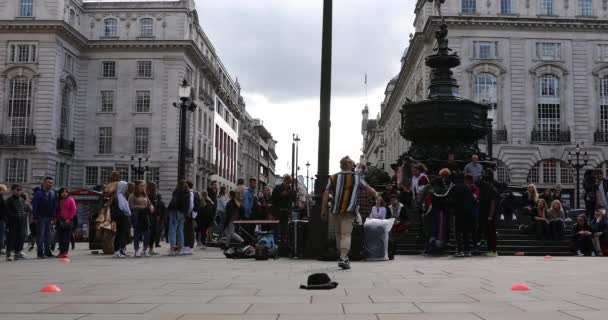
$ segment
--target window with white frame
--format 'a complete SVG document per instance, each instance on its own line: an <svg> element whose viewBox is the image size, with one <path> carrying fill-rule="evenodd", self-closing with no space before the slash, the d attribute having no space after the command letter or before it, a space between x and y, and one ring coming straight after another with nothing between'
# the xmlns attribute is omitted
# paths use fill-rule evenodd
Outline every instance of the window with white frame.
<svg viewBox="0 0 608 320"><path fill-rule="evenodd" d="M561 117L560 106L559 77L551 74L547 74L540 77L537 82L538 87L537 94L537 106L538 128L539 131L557 132L560 131L560 122Z"/></svg>
<svg viewBox="0 0 608 320"><path fill-rule="evenodd" d="M10 158L5 160L5 181L8 183L26 183L28 179L28 161L29 160L25 159Z"/></svg>
<svg viewBox="0 0 608 320"><path fill-rule="evenodd" d="M605 77L600 78L600 105L599 132L608 132L608 76L603 76Z"/></svg>
<svg viewBox="0 0 608 320"><path fill-rule="evenodd" d="M100 175L99 176L100 180L99 181L101 185L103 185L110 181L109 180L109 179L111 175L114 170L114 167L100 167L99 170Z"/></svg>
<svg viewBox="0 0 608 320"><path fill-rule="evenodd" d="M22 17L32 17L33 15L33 0L19 0L19 16Z"/></svg>
<svg viewBox="0 0 608 320"><path fill-rule="evenodd" d="M37 54L36 50L38 46L34 43L11 43L9 46L9 62L14 63L36 63Z"/></svg>
<svg viewBox="0 0 608 320"><path fill-rule="evenodd" d="M85 168L85 185L91 186L95 186L99 185L99 167L88 166L86 167Z"/></svg>
<svg viewBox="0 0 608 320"><path fill-rule="evenodd" d="M114 110L114 95L115 97L114 91L108 90L105 90L101 91L101 105L100 112L113 112Z"/></svg>
<svg viewBox="0 0 608 320"><path fill-rule="evenodd" d="M116 78L116 62L114 61L103 61L102 64L102 78Z"/></svg>
<svg viewBox="0 0 608 320"><path fill-rule="evenodd" d="M64 58L64 70L68 72L73 73L74 69L74 56L69 53L65 53Z"/></svg>
<svg viewBox="0 0 608 320"><path fill-rule="evenodd" d="M146 181L150 182L154 182L157 186L158 188L160 185L160 168L156 167L151 167L147 173L147 177Z"/></svg>
<svg viewBox="0 0 608 320"><path fill-rule="evenodd" d="M108 18L104 20L104 36L107 37L116 37L117 35L118 24L118 20L114 18Z"/></svg>
<svg viewBox="0 0 608 320"><path fill-rule="evenodd" d="M99 130L99 136L98 153L101 154L111 154L112 152L112 128L110 127L100 127Z"/></svg>
<svg viewBox="0 0 608 320"><path fill-rule="evenodd" d="M540 14L543 15L554 15L554 5L553 0L540 0Z"/></svg>
<svg viewBox="0 0 608 320"><path fill-rule="evenodd" d="M121 180L128 181L130 181L130 177L129 174L130 172L129 165L116 164L114 168L114 171L118 172L120 181Z"/></svg>
<svg viewBox="0 0 608 320"><path fill-rule="evenodd" d="M510 171L507 165L503 162L499 161L497 165L496 172L496 178L498 182L506 183L510 183L511 182L510 177Z"/></svg>
<svg viewBox="0 0 608 320"><path fill-rule="evenodd" d="M151 78L152 76L152 61L137 61L137 77L142 78Z"/></svg>
<svg viewBox="0 0 608 320"><path fill-rule="evenodd" d="M498 122L496 117L497 111L497 81L496 77L492 74L488 73L481 73L476 75L475 74L474 84L474 88L475 98L477 102L487 104L491 107L488 110L488 119L493 119L493 129L498 129Z"/></svg>
<svg viewBox="0 0 608 320"><path fill-rule="evenodd" d="M143 37L152 37L153 35L153 19L151 18L143 18L139 20L140 32L140 36Z"/></svg>
<svg viewBox="0 0 608 320"><path fill-rule="evenodd" d="M561 56L561 44L559 43L538 43L537 46L538 55L539 59L544 60L559 60Z"/></svg>
<svg viewBox="0 0 608 320"><path fill-rule="evenodd" d="M32 81L24 77L17 77L10 80L9 85L8 117L10 128L10 134L16 136L20 136L24 137L25 135L29 134L31 122L32 102Z"/></svg>
<svg viewBox="0 0 608 320"><path fill-rule="evenodd" d="M578 3L579 15L584 16L592 16L593 14L593 1L591 0L578 0Z"/></svg>
<svg viewBox="0 0 608 320"><path fill-rule="evenodd" d="M149 152L149 128L145 127L138 127L140 128L135 128L135 153L138 154L148 154Z"/></svg>
<svg viewBox="0 0 608 320"><path fill-rule="evenodd" d="M70 113L71 107L73 100L73 86L69 83L63 87L61 99L60 126L60 137L67 139L69 137L70 121Z"/></svg>
<svg viewBox="0 0 608 320"><path fill-rule="evenodd" d="M476 0L461 0L461 12L464 13L471 14L476 13Z"/></svg>
<svg viewBox="0 0 608 320"><path fill-rule="evenodd" d="M513 4L513 0L501 0L500 6L501 14L513 14L514 12Z"/></svg>
<svg viewBox="0 0 608 320"><path fill-rule="evenodd" d="M541 184L554 186L558 184L570 185L574 184L574 180L572 168L565 162L555 159L546 159L548 160L543 160L535 164L530 170L528 174L527 181L529 183Z"/></svg>
<svg viewBox="0 0 608 320"><path fill-rule="evenodd" d="M547 160L542 163L542 173L543 183L549 183L553 184L557 183L557 162L554 160Z"/></svg>
<svg viewBox="0 0 608 320"><path fill-rule="evenodd" d="M137 91L136 94L136 112L141 113L146 113L150 112L150 91Z"/></svg>
<svg viewBox="0 0 608 320"><path fill-rule="evenodd" d="M493 41L476 41L475 44L475 58L480 59L493 59L497 58L497 47L498 43Z"/></svg>
<svg viewBox="0 0 608 320"><path fill-rule="evenodd" d="M74 10L72 9L70 9L69 13L68 24L73 26L75 22L76 18L76 15Z"/></svg>

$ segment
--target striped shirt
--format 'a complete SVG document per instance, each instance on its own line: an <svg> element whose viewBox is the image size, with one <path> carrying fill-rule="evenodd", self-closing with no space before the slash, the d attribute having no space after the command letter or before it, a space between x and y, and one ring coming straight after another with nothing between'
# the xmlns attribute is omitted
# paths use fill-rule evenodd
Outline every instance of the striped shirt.
<svg viewBox="0 0 608 320"><path fill-rule="evenodd" d="M359 174L348 171L344 171L330 176L326 190L333 194L332 214L338 214L347 213L356 214L356 210L358 206L358 193L359 189L367 187L367 184Z"/></svg>

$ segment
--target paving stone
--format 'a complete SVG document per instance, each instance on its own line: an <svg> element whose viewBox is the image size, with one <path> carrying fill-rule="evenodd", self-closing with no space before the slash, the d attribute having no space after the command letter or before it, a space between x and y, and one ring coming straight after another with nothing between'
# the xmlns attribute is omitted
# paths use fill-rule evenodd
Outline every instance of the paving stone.
<svg viewBox="0 0 608 320"><path fill-rule="evenodd" d="M157 304L64 304L54 307L45 309L44 312L49 313L66 313L70 314L72 313L95 314L136 314L148 312L159 305Z"/></svg>
<svg viewBox="0 0 608 320"><path fill-rule="evenodd" d="M434 302L432 303L441 302L474 302L478 301L474 299L465 295L452 294L450 295L396 295L386 296L370 295L371 298L374 303L385 303L408 302Z"/></svg>
<svg viewBox="0 0 608 320"><path fill-rule="evenodd" d="M58 304L47 304L37 303L34 300L33 303L22 303L0 304L0 313L33 313L40 312L47 309L58 306ZM73 313L81 313L81 312L70 312ZM87 312L82 312L83 313Z"/></svg>
<svg viewBox="0 0 608 320"><path fill-rule="evenodd" d="M572 303L565 301L534 301L532 302L511 302L510 304L518 308L522 309L526 311L554 311L577 310L589 310L590 308L577 304Z"/></svg>
<svg viewBox="0 0 608 320"><path fill-rule="evenodd" d="M296 303L305 304L311 302L311 296L302 295L302 296L296 295L298 296L224 296L218 297L214 299L210 302L211 304L222 303L228 304L233 303L249 304L264 303Z"/></svg>
<svg viewBox="0 0 608 320"><path fill-rule="evenodd" d="M276 303L272 304L254 304L247 310L247 314L286 314L307 315L330 314L342 314L344 313L342 305L337 303L329 304L317 304L313 305L307 304L287 304Z"/></svg>
<svg viewBox="0 0 608 320"><path fill-rule="evenodd" d="M346 296L312 296L312 304L335 303L371 303L372 301L368 295L350 295Z"/></svg>
<svg viewBox="0 0 608 320"><path fill-rule="evenodd" d="M608 310L608 301L604 300L568 300L571 302L591 309L600 310Z"/></svg>
<svg viewBox="0 0 608 320"><path fill-rule="evenodd" d="M281 314L278 320L377 320L377 316L373 314L359 315L315 315L312 319L310 315L285 315Z"/></svg>
<svg viewBox="0 0 608 320"><path fill-rule="evenodd" d="M158 307L155 311L165 313L194 314L205 314L220 315L218 314L235 315L244 314L246 310L250 307L250 304L163 304Z"/></svg>
<svg viewBox="0 0 608 320"><path fill-rule="evenodd" d="M35 314L0 314L0 320L73 320L80 319L86 315L82 314L46 314L39 313Z"/></svg>
<svg viewBox="0 0 608 320"><path fill-rule="evenodd" d="M276 320L280 315L199 315L191 315L187 314L182 316L179 320ZM285 320L285 317L280 318Z"/></svg>
<svg viewBox="0 0 608 320"><path fill-rule="evenodd" d="M377 316L379 320L481 320L480 318L471 313L421 313L419 314L378 314Z"/></svg>
<svg viewBox="0 0 608 320"><path fill-rule="evenodd" d="M607 316L606 311L602 310L598 310L594 311L565 311L562 313L570 315L579 319L590 320L605 320Z"/></svg>
<svg viewBox="0 0 608 320"><path fill-rule="evenodd" d="M444 303L415 303L423 312L460 312L464 313L469 312L523 312L523 311L507 303L487 302L475 302L455 303L448 302Z"/></svg>
<svg viewBox="0 0 608 320"><path fill-rule="evenodd" d="M191 296L171 296L166 295L162 296L136 296L123 299L116 301L116 303L137 304L187 304L206 303L216 298L215 296L201 296L197 295Z"/></svg>
<svg viewBox="0 0 608 320"><path fill-rule="evenodd" d="M77 320L176 320L181 318L182 314L92 314L79 319Z"/></svg>
<svg viewBox="0 0 608 320"><path fill-rule="evenodd" d="M475 314L485 320L550 320L573 320L578 319L568 314L556 311L535 311L531 312L523 312L515 314L511 313L484 313L476 312Z"/></svg>
<svg viewBox="0 0 608 320"><path fill-rule="evenodd" d="M421 310L411 303L380 303L366 304L360 303L358 304L343 304L345 313L350 314L369 314L382 313L386 314L399 313L397 314L406 313L420 313Z"/></svg>

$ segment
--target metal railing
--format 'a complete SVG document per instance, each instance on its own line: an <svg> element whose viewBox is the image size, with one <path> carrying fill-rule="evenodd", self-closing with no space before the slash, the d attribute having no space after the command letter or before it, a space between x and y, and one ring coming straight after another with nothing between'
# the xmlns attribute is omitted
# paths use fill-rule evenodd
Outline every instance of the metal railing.
<svg viewBox="0 0 608 320"><path fill-rule="evenodd" d="M36 136L32 133L29 134L0 134L0 146L16 147L25 146L36 146Z"/></svg>
<svg viewBox="0 0 608 320"><path fill-rule="evenodd" d="M569 130L562 131L560 130L538 130L534 129L531 134L531 143L545 143L558 144L571 143L571 134Z"/></svg>
<svg viewBox="0 0 608 320"><path fill-rule="evenodd" d="M68 140L61 137L57 139L57 142L56 147L58 151L74 154L75 148L75 142L72 140Z"/></svg>
<svg viewBox="0 0 608 320"><path fill-rule="evenodd" d="M608 144L608 131L596 131L594 134L594 140L595 144Z"/></svg>

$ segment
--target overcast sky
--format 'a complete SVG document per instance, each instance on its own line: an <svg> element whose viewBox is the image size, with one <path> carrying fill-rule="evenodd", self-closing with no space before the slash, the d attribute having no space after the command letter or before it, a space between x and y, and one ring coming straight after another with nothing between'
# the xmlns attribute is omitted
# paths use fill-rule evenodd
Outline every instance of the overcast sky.
<svg viewBox="0 0 608 320"><path fill-rule="evenodd" d="M231 76L238 77L249 113L254 117L260 117L278 142L277 175L290 172L292 132L300 134L300 173L306 175L305 161L310 161L311 176L316 173L318 134L321 44L322 12L323 0L236 0L206 1L198 0L197 8L201 25L211 40ZM362 137L360 133L361 111L365 103L364 74L368 74L368 101L373 117L378 111L387 82L398 73L402 54L407 45L413 25L415 0L334 0L333 19L332 119L330 169L337 172L339 159L346 154L357 161L361 153Z"/></svg>

